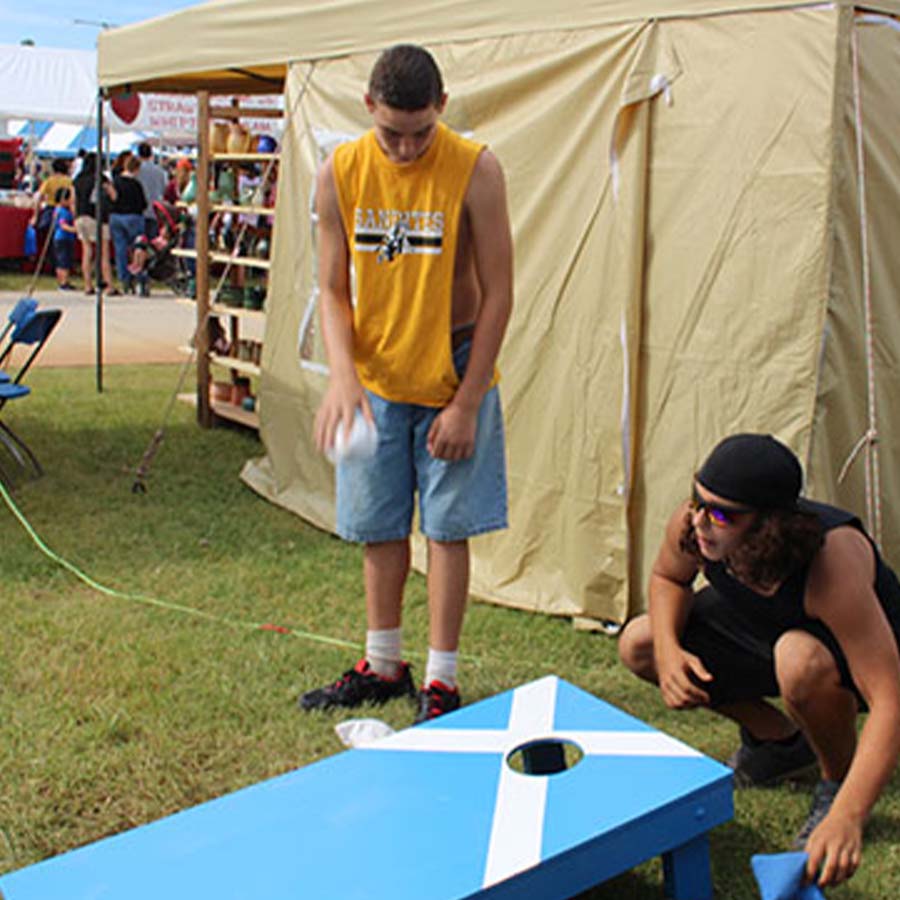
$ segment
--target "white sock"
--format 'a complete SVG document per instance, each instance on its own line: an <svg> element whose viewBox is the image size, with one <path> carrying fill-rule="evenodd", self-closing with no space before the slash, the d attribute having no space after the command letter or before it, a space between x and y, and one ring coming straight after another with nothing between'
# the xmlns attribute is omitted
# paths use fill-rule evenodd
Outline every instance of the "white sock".
<svg viewBox="0 0 900 900"><path fill-rule="evenodd" d="M402 659L402 631L399 627L394 629L368 630L366 640L366 657L372 670L377 674L386 678L394 678L398 673Z"/></svg>
<svg viewBox="0 0 900 900"><path fill-rule="evenodd" d="M433 681L440 681L449 688L456 688L457 661L458 651L441 651L429 647L424 683L427 687Z"/></svg>

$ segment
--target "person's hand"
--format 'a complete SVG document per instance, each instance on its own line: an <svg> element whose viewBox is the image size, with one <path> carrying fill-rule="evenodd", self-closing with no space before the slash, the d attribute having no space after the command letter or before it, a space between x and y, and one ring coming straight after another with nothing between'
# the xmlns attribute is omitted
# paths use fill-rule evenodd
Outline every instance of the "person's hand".
<svg viewBox="0 0 900 900"><path fill-rule="evenodd" d="M332 378L325 396L316 416L314 430L315 443L320 452L326 452L334 447L335 434L340 425L348 436L352 427L356 409L360 408L367 421L373 422L373 417L367 396L359 381L354 378L343 382Z"/></svg>
<svg viewBox="0 0 900 900"><path fill-rule="evenodd" d="M434 458L450 461L457 461L470 458L474 451L477 426L477 408L472 410L452 402L434 418L427 439L427 449Z"/></svg>
<svg viewBox="0 0 900 900"><path fill-rule="evenodd" d="M821 887L837 885L851 877L860 864L862 848L862 824L850 818L837 815L831 811L810 834L805 847L808 857L806 873L808 882L815 882Z"/></svg>
<svg viewBox="0 0 900 900"><path fill-rule="evenodd" d="M657 654L656 663L659 685L665 704L672 709L686 709L709 705L709 695L702 687L700 683L713 681L713 677L699 658L680 647L674 647L664 652Z"/></svg>

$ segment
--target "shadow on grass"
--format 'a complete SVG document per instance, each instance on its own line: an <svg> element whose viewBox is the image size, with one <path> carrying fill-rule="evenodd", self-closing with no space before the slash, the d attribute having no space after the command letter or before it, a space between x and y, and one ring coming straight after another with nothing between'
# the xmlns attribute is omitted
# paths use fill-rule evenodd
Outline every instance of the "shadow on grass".
<svg viewBox="0 0 900 900"><path fill-rule="evenodd" d="M661 875L655 879L649 874L645 876L635 872L627 872L600 885L578 895L572 900L658 900L662 895Z"/></svg>

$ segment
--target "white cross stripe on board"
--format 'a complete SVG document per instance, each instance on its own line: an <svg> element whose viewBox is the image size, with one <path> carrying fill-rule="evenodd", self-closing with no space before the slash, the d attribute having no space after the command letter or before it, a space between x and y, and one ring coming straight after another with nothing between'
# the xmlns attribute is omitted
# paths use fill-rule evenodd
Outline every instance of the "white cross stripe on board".
<svg viewBox="0 0 900 900"><path fill-rule="evenodd" d="M504 729L411 728L357 748L365 750L500 754L500 774L482 887L487 888L540 863L548 776L521 775L505 763L507 756L523 744L541 739L575 743L585 756L700 757L701 753L673 738L655 731L559 730L553 729L558 678L549 676L514 689L508 727Z"/></svg>

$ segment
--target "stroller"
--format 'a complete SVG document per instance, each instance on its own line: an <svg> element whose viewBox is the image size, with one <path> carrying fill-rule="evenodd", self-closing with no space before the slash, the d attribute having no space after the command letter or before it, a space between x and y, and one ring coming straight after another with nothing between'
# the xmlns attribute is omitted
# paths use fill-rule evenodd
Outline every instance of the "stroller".
<svg viewBox="0 0 900 900"><path fill-rule="evenodd" d="M172 253L173 249L182 248L190 224L186 213L166 201L154 201L153 206L158 228L156 237L150 239L145 235L139 235L132 245L128 270L134 276L145 273L153 280L167 284L178 295L187 295L192 277L181 258Z"/></svg>

